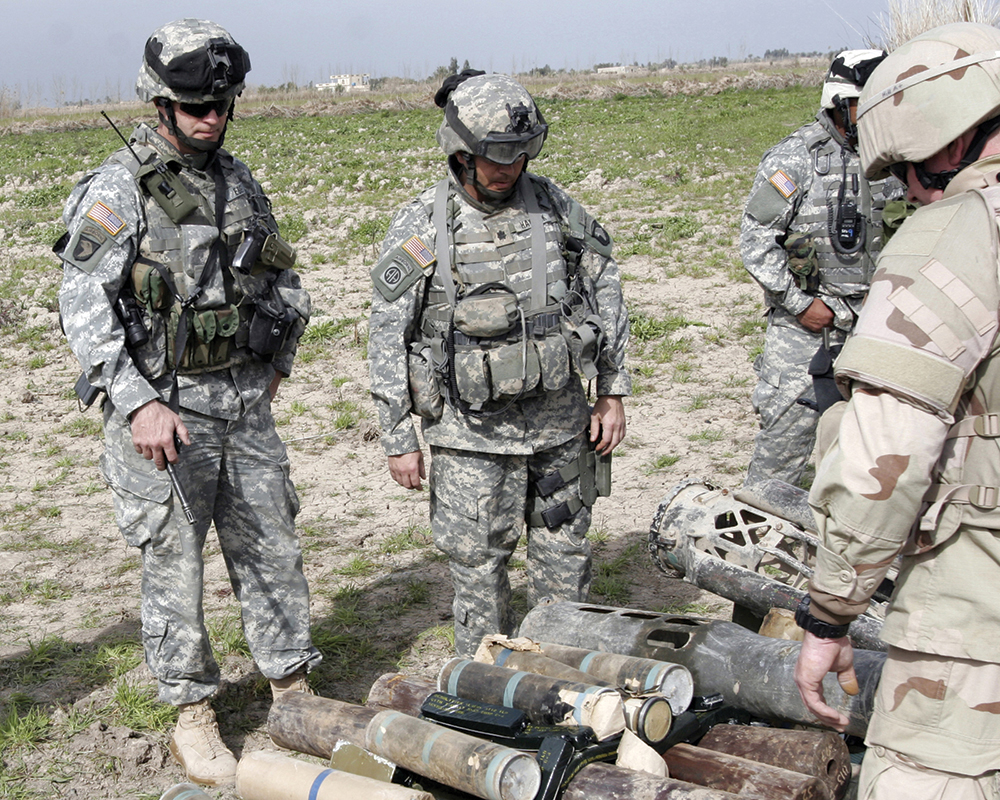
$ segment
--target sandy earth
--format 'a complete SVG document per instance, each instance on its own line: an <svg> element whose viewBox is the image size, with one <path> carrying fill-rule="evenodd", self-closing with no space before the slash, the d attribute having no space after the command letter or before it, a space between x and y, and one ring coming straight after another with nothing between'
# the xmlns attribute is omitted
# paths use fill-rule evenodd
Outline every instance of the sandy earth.
<svg viewBox="0 0 1000 800"><path fill-rule="evenodd" d="M47 637L62 637L84 654L106 638L138 640L138 554L126 547L115 526L109 496L95 468L101 448L95 408L82 415L70 391L79 369L59 333L57 315L29 297L21 327L43 326L41 341L7 344L0 395L0 511L5 546L0 550L0 678L0 719L21 691L36 701L58 704L56 734L36 748L0 754L10 774L32 775L24 784L0 786L0 796L154 797L184 777L166 750L166 733L133 730L101 712L77 733L71 721L87 708L102 709L121 681L153 686L143 666L115 682L95 683L84 676L35 682L14 678L18 663ZM300 365L282 387L274 409L289 448L302 506L299 518L315 622L337 631L337 592L354 588L364 604L385 606L404 597L415 580L430 589L420 604L408 606L392 623L370 630L370 637L390 657L363 660L363 668L351 671L343 654L327 657L341 665L321 682L322 694L359 703L374 679L398 662L408 672L430 676L450 653L443 637L419 635L450 622L451 591L445 565L428 546L391 553L386 541L408 529L426 537L427 493L401 491L388 477L369 398L363 346L365 305L371 288L361 253L346 264L310 266L302 276L320 313L313 321L356 316L363 320L329 343L322 358ZM659 573L645 552L648 529L657 506L673 485L688 478L737 487L748 462L756 423L748 398L754 382L749 355L759 336L739 337L732 331L739 321L758 312L759 292L753 284L728 282L723 276L670 278L648 257L630 257L621 262L629 308L659 317L667 310L698 323L670 335L689 339L690 351L664 363L650 357L632 359L642 391L627 402L629 433L614 461L614 492L595 507L595 561L606 564L632 547L623 578L628 606L656 610L699 602L713 614L726 615L727 603ZM229 653L223 662L226 685L220 702L223 736L238 755L268 746L264 725L268 702L262 680L247 657ZM234 617L237 611L217 546L208 547L205 603L209 617ZM363 412L359 423L342 431L333 427L335 401L355 402ZM674 464L655 469L657 457L677 456ZM310 264L309 242L300 248L300 263ZM514 570L515 581L523 586L523 570ZM732 237L732 228L713 232ZM359 559L375 566L360 570Z"/></svg>

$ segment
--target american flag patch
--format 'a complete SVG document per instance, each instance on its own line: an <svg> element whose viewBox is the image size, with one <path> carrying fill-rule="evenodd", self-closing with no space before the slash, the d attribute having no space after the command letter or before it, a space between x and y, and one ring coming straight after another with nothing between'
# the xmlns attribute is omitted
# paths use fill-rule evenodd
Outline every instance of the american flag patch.
<svg viewBox="0 0 1000 800"><path fill-rule="evenodd" d="M770 183L787 199L797 190L797 186L789 177L785 172L779 169L769 179Z"/></svg>
<svg viewBox="0 0 1000 800"><path fill-rule="evenodd" d="M112 235L115 235L125 227L125 223L119 216L103 203L98 200L87 213L86 216L99 224Z"/></svg>
<svg viewBox="0 0 1000 800"><path fill-rule="evenodd" d="M435 261L434 256L418 236L413 236L401 245L402 249L406 251L417 263L423 269Z"/></svg>

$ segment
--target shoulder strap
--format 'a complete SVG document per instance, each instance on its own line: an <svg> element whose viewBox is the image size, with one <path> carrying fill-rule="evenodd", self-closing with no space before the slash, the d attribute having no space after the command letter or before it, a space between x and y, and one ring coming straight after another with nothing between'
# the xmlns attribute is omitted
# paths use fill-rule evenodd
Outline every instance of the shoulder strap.
<svg viewBox="0 0 1000 800"><path fill-rule="evenodd" d="M547 274L546 242L543 218L533 184L526 174L522 172L518 182L520 191L524 200L531 228L532 268L531 297L530 309L535 312L544 308L547 302Z"/></svg>

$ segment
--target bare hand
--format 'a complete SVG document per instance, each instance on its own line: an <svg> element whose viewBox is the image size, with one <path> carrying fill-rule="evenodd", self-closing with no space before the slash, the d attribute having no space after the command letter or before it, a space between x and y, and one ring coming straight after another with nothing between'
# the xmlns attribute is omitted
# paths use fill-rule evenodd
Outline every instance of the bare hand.
<svg viewBox="0 0 1000 800"><path fill-rule="evenodd" d="M390 456L388 458L389 471L393 480L405 489L422 489L421 479L426 479L423 452L419 450L413 452Z"/></svg>
<svg viewBox="0 0 1000 800"><path fill-rule="evenodd" d="M131 415L131 427L134 450L148 460L152 460L158 470L165 470L167 461L173 463L179 460L174 438L177 435L184 444L189 445L190 441L188 430L179 416L160 401L152 401L142 406Z"/></svg>
<svg viewBox="0 0 1000 800"><path fill-rule="evenodd" d="M821 299L815 298L807 308L796 317L800 324L813 332L819 333L825 328L831 326L834 320L834 313Z"/></svg>
<svg viewBox="0 0 1000 800"><path fill-rule="evenodd" d="M590 442L597 442L596 451L602 455L612 452L624 438L626 430L626 423L623 400L620 396L605 395L598 398L591 413L590 426Z"/></svg>
<svg viewBox="0 0 1000 800"><path fill-rule="evenodd" d="M806 633L795 670L795 681L804 704L823 724L843 732L848 724L848 718L827 704L823 693L822 682L828 672L836 672L841 687L848 695L857 695L860 691L853 663L853 649L849 638L825 639Z"/></svg>

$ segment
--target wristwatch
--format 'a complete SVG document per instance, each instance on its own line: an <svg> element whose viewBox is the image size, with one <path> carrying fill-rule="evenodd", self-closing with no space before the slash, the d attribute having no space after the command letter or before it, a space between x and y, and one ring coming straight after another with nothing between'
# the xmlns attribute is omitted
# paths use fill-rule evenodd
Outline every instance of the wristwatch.
<svg viewBox="0 0 1000 800"><path fill-rule="evenodd" d="M800 603L795 612L795 621L799 627L819 638L828 639L835 639L847 636L849 624L837 625L828 623L813 616L810 611L811 597L807 594Z"/></svg>

